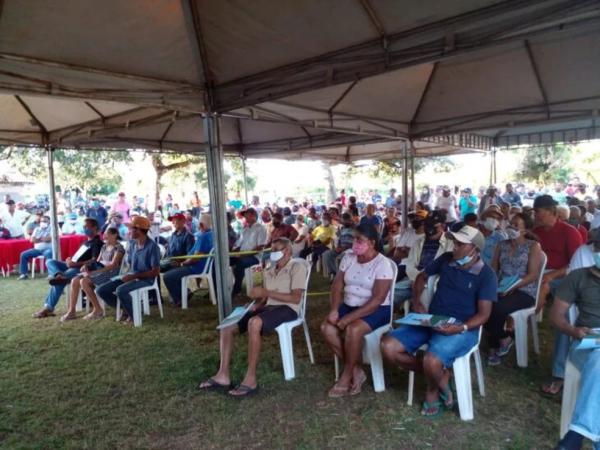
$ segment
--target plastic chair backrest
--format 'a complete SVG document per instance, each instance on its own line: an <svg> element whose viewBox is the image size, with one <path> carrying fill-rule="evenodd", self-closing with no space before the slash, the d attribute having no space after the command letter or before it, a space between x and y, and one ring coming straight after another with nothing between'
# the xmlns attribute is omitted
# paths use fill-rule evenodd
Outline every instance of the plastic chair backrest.
<svg viewBox="0 0 600 450"><path fill-rule="evenodd" d="M432 302L436 287L437 287L437 283L439 279L439 275L433 275L428 277L427 282L427 293L429 300L430 304Z"/></svg>
<svg viewBox="0 0 600 450"><path fill-rule="evenodd" d="M294 263L298 263L304 265L307 271L307 274L304 286L304 288L300 304L299 314L299 318L302 319L305 317L306 308L307 300L308 286L310 278L312 266L307 260L300 258L293 258L292 261Z"/></svg>
<svg viewBox="0 0 600 450"><path fill-rule="evenodd" d="M395 291L394 286L396 278L397 278L398 270L397 264L391 259L390 258L386 258L389 262L392 267L393 274L392 283L390 287L390 322L390 326L392 326L393 322L394 299Z"/></svg>
<svg viewBox="0 0 600 450"><path fill-rule="evenodd" d="M568 312L568 317L569 321L572 326L576 326L575 325L578 315L578 310L577 306L574 304L569 307Z"/></svg>
<svg viewBox="0 0 600 450"><path fill-rule="evenodd" d="M535 302L535 307L537 308L539 300L539 293L541 288L543 276L547 263L547 255L542 251L541 250L540 264L539 273L537 281L536 291Z"/></svg>
<svg viewBox="0 0 600 450"><path fill-rule="evenodd" d="M214 247L210 250L209 255L206 259L206 261L202 274L206 275L211 273L212 267L214 263Z"/></svg>

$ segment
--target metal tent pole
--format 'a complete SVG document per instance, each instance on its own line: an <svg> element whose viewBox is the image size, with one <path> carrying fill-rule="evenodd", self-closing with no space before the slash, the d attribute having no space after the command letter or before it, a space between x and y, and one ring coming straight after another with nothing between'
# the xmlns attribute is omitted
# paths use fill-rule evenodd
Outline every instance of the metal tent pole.
<svg viewBox="0 0 600 450"><path fill-rule="evenodd" d="M249 207L248 191L247 186L247 180L246 163L246 159L243 155L241 158L242 159L243 177L243 182L245 194L245 203L246 207Z"/></svg>
<svg viewBox="0 0 600 450"><path fill-rule="evenodd" d="M215 262L212 268L216 270L216 286L220 323L232 310L231 292L228 281L229 275L229 253L223 175L223 151L220 140L220 128L218 115L214 113L208 113L204 118L204 130L208 185L210 202L210 209L213 225Z"/></svg>
<svg viewBox="0 0 600 450"><path fill-rule="evenodd" d="M411 200L411 210L414 211L416 206L416 199L415 176L415 161L416 149L413 141L410 142L411 148L410 164L411 182L411 193L412 191Z"/></svg>
<svg viewBox="0 0 600 450"><path fill-rule="evenodd" d="M497 182L497 153L495 147L493 150L492 148L493 166L493 181L495 185Z"/></svg>
<svg viewBox="0 0 600 450"><path fill-rule="evenodd" d="M51 231L52 243L51 241L52 249L53 259L57 260L61 259L60 251L59 228L57 217L56 193L53 160L53 156L54 148L47 146L45 148L47 155L47 164L49 187L49 200L51 223Z"/></svg>
<svg viewBox="0 0 600 450"><path fill-rule="evenodd" d="M401 225L403 230L407 230L408 220L407 221L408 214L408 168L409 164L408 157L408 150L409 144L404 140L402 144L404 153L403 156L403 167L402 190L402 214Z"/></svg>

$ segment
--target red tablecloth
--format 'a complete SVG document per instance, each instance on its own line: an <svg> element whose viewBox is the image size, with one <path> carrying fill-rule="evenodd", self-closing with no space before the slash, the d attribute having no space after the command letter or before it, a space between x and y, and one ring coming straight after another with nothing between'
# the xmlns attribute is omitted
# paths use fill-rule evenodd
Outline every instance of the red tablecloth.
<svg viewBox="0 0 600 450"><path fill-rule="evenodd" d="M11 270L14 265L19 263L20 254L27 249L33 248L33 244L29 241L25 239L13 239L9 240L0 240L0 267ZM68 257L73 256L83 242L84 242L88 239L85 235L60 236L61 257L63 260Z"/></svg>

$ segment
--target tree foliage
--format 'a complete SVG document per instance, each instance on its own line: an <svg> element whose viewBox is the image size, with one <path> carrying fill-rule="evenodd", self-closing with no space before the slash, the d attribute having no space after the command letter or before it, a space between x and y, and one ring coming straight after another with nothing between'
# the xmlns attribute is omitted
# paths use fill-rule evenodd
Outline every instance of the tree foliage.
<svg viewBox="0 0 600 450"><path fill-rule="evenodd" d="M548 146L533 147L526 150L520 168L517 173L517 176L526 181L534 181L545 185L557 181L566 182L570 177L572 170L570 166L571 154L574 146L561 144L556 145Z"/></svg>
<svg viewBox="0 0 600 450"><path fill-rule="evenodd" d="M132 158L127 151L115 151L98 149L88 151L60 149L55 149L53 154L54 158L54 168L56 184L64 188L77 186L86 191L108 193L115 192L122 181L120 173L115 169L115 165L120 162L131 162ZM32 179L47 179L47 155L45 149L2 148L0 152L0 159L6 160L25 176Z"/></svg>

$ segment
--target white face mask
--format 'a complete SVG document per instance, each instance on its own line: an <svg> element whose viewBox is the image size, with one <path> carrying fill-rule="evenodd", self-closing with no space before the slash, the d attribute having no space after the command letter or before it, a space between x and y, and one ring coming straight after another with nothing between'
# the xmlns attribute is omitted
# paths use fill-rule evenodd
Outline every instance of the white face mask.
<svg viewBox="0 0 600 450"><path fill-rule="evenodd" d="M50 223L44 222L40 222L40 228L44 229L48 228L49 224Z"/></svg>
<svg viewBox="0 0 600 450"><path fill-rule="evenodd" d="M520 231L512 226L508 226L505 231L509 240L513 240L519 238L520 236Z"/></svg>
<svg viewBox="0 0 600 450"><path fill-rule="evenodd" d="M487 218L486 218L483 224L483 225L487 230L492 231L496 229L499 225L499 221L498 220L494 218L489 217Z"/></svg>
<svg viewBox="0 0 600 450"><path fill-rule="evenodd" d="M283 251L276 251L270 253L270 260L275 263L282 259L284 255Z"/></svg>

